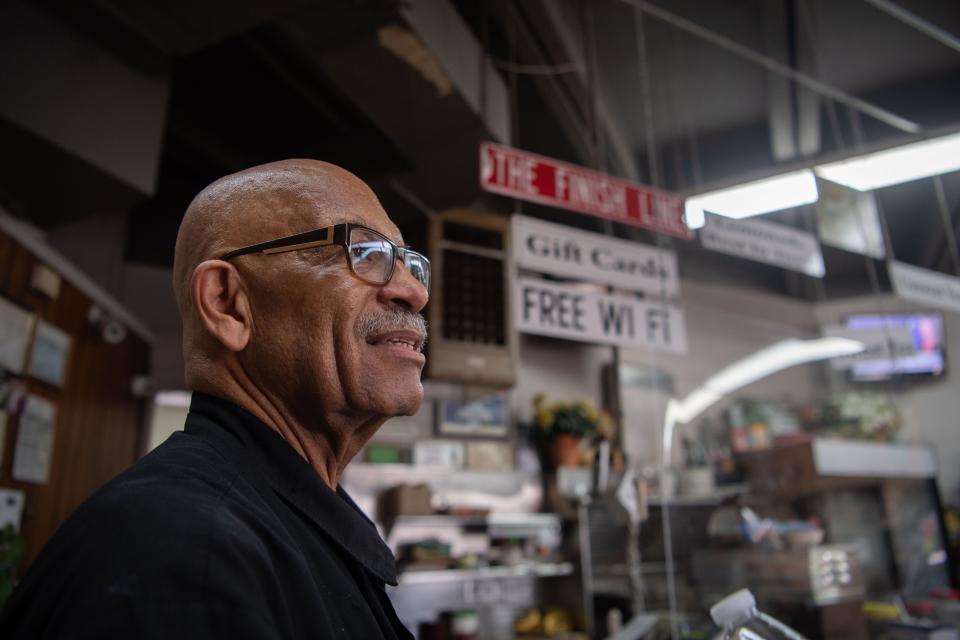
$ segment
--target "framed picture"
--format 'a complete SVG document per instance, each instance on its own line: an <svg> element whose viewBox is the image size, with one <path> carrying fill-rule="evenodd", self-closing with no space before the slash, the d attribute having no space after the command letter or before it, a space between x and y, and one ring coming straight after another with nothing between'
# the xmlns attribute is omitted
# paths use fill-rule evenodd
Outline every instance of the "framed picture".
<svg viewBox="0 0 960 640"><path fill-rule="evenodd" d="M497 471L510 471L513 467L512 447L507 442L478 440L466 443L465 468L474 470Z"/></svg>
<svg viewBox="0 0 960 640"><path fill-rule="evenodd" d="M437 428L438 434L446 436L506 437L508 433L507 404L507 392L495 392L472 401L463 402L448 400L441 401Z"/></svg>
<svg viewBox="0 0 960 640"><path fill-rule="evenodd" d="M450 469L463 469L465 452L464 443L450 440L426 440L415 443L413 449L413 465L418 466L432 466Z"/></svg>

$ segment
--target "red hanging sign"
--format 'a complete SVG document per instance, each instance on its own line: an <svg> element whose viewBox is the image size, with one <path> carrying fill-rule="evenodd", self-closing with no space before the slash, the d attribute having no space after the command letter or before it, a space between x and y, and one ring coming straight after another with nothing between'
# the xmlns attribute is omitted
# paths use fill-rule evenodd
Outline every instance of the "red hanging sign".
<svg viewBox="0 0 960 640"><path fill-rule="evenodd" d="M693 235L684 222L684 200L677 195L528 152L488 142L482 142L480 146L480 185L487 191L536 203L570 210L684 238L689 238Z"/></svg>

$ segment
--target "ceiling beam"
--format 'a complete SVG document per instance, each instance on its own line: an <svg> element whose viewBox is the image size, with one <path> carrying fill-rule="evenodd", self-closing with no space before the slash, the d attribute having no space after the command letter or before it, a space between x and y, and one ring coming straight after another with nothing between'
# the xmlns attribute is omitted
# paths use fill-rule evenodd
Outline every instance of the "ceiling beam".
<svg viewBox="0 0 960 640"><path fill-rule="evenodd" d="M867 101L863 100L808 75L791 68L770 57L757 52L728 37L722 35L643 0L620 0L660 20L700 38L764 68L770 72L783 76L823 96L845 104L892 127L911 134L920 134L922 129L919 124Z"/></svg>
<svg viewBox="0 0 960 640"><path fill-rule="evenodd" d="M916 29L920 32L954 50L960 53L960 38L938 27L932 23L888 0L864 0L868 3L898 20Z"/></svg>
<svg viewBox="0 0 960 640"><path fill-rule="evenodd" d="M483 48L460 17L455 8L448 0L407 0L401 4L401 14L427 47L441 63L446 73L465 101L478 116L482 118L487 129L497 140L507 144L511 144L511 131L509 97L506 85L489 60L484 55Z"/></svg>
<svg viewBox="0 0 960 640"><path fill-rule="evenodd" d="M540 5L561 42L565 59L574 65L576 77L583 83L584 90L590 100L595 100L595 115L602 130L620 174L635 181L640 178L639 171L635 157L627 142L630 138L625 128L609 105L611 101L598 82L590 80L588 73L588 61L584 53L586 47L560 9L560 5L552 0L540 0ZM589 129L590 123L581 122L582 131L592 140ZM590 95L591 83L595 95Z"/></svg>

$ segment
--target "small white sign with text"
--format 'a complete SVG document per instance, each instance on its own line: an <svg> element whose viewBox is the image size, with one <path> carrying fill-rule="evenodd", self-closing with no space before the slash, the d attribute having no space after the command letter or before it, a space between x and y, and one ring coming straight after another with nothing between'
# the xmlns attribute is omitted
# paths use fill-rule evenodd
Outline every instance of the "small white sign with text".
<svg viewBox="0 0 960 640"><path fill-rule="evenodd" d="M708 213L700 235L702 245L708 249L800 272L810 276L821 278L825 275L824 261L819 243L813 234L781 224L758 220L734 220Z"/></svg>
<svg viewBox="0 0 960 640"><path fill-rule="evenodd" d="M891 260L888 264L888 269L895 293L902 299L919 304L947 310L956 313L960 313L960 278Z"/></svg>
<svg viewBox="0 0 960 640"><path fill-rule="evenodd" d="M677 270L677 258L674 252L518 215L512 217L512 239L514 258L520 267L534 271L574 279L607 284L621 288L660 296L675 297L679 295L679 280Z"/></svg>
<svg viewBox="0 0 960 640"><path fill-rule="evenodd" d="M585 290L574 285L562 285L529 278L518 278L515 287L514 309L517 329L525 333L555 337L588 343L635 347L682 354L686 352L686 336L684 312L681 308L664 302L651 302L619 295L611 295Z"/></svg>

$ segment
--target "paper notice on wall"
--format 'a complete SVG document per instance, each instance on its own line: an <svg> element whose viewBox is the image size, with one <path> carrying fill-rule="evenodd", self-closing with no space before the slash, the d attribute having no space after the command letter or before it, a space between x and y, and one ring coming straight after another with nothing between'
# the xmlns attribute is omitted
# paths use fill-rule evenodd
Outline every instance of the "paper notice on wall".
<svg viewBox="0 0 960 640"><path fill-rule="evenodd" d="M31 353L29 371L30 375L40 380L59 387L63 386L66 373L67 361L72 341L68 333L42 320L37 323L33 347Z"/></svg>
<svg viewBox="0 0 960 640"><path fill-rule="evenodd" d="M960 313L960 278L891 260L888 264L888 269L895 293L902 299L918 304Z"/></svg>
<svg viewBox="0 0 960 640"><path fill-rule="evenodd" d="M819 243L813 234L782 224L758 220L733 220L708 213L700 235L702 245L708 249L800 272L810 276L821 278L826 274Z"/></svg>
<svg viewBox="0 0 960 640"><path fill-rule="evenodd" d="M0 489L0 531L8 526L12 526L15 531L19 531L21 523L23 510L25 501L25 495L23 491L8 489Z"/></svg>
<svg viewBox="0 0 960 640"><path fill-rule="evenodd" d="M13 460L12 476L15 480L42 484L48 482L53 448L56 407L54 403L35 395L30 395L27 399L23 411L20 416Z"/></svg>
<svg viewBox="0 0 960 640"><path fill-rule="evenodd" d="M519 278L516 283L514 297L515 320L518 331L527 333L568 339L582 342L643 348L682 354L686 352L686 337L684 311L680 308L667 303L645 301L632 297L605 294L569 285L565 286L529 278Z"/></svg>
<svg viewBox="0 0 960 640"><path fill-rule="evenodd" d="M0 367L18 375L23 372L29 340L32 333L35 320L35 316L3 298L0 298Z"/></svg>

